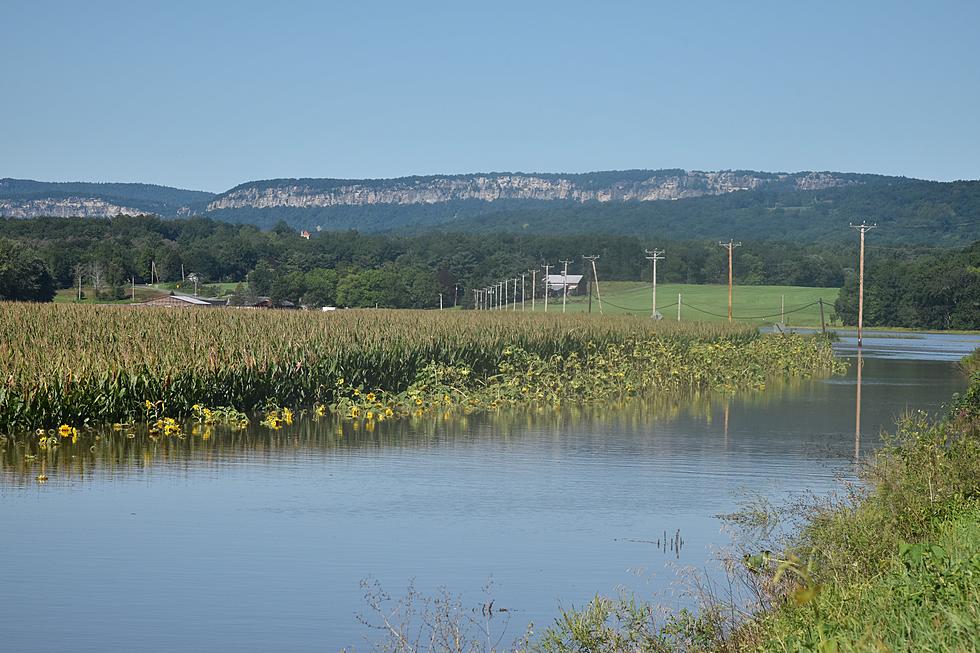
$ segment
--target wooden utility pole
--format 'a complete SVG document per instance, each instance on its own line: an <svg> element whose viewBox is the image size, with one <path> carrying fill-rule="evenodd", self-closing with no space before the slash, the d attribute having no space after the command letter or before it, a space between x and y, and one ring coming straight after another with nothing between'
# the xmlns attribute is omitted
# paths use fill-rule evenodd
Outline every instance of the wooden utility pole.
<svg viewBox="0 0 980 653"><path fill-rule="evenodd" d="M822 298L821 297L818 301L820 309L821 323L821 329L822 333L826 333L825 319L824 316L824 310Z"/></svg>
<svg viewBox="0 0 980 653"><path fill-rule="evenodd" d="M718 244L728 250L728 321L732 323L733 317L732 307L733 303L733 254L734 248L741 246L740 242L736 243L730 239L728 243L722 242Z"/></svg>
<svg viewBox="0 0 980 653"><path fill-rule="evenodd" d="M525 310L525 299L526 295L525 278L528 273L521 273L521 311L524 312Z"/></svg>
<svg viewBox="0 0 980 653"><path fill-rule="evenodd" d="M681 293L678 294L677 309L677 321L680 322L681 320L681 315L682 297Z"/></svg>
<svg viewBox="0 0 980 653"><path fill-rule="evenodd" d="M876 228L876 223L869 225L863 222L861 225L850 224L850 227L859 230L860 234L860 252L859 275L859 303L858 326L858 347L863 346L863 306L864 284L865 236L867 231Z"/></svg>
<svg viewBox="0 0 980 653"><path fill-rule="evenodd" d="M645 251L647 255L645 258L651 261L652 265L652 304L651 319L657 319L656 302L657 276L657 264L658 260L664 260L664 250L655 249L651 250L647 249Z"/></svg>
<svg viewBox="0 0 980 653"><path fill-rule="evenodd" d="M550 264L546 264L542 266L545 271L544 286L545 284L544 303L544 311L546 314L548 310L549 294L549 280L550 276L549 273L551 265Z"/></svg>
<svg viewBox="0 0 980 653"><path fill-rule="evenodd" d="M532 312L536 311L535 310L536 284L536 269L532 268L530 272L532 276Z"/></svg>
<svg viewBox="0 0 980 653"><path fill-rule="evenodd" d="M598 279L597 277L596 260L600 258L599 254L590 256L583 256L583 260L589 260L591 263L596 294L600 315L602 315L603 311ZM590 284L590 312L591 314L591 304L592 288Z"/></svg>
<svg viewBox="0 0 980 653"><path fill-rule="evenodd" d="M513 302L512 310L515 311L517 310L517 290L518 278L513 279L514 283Z"/></svg>
<svg viewBox="0 0 980 653"><path fill-rule="evenodd" d="M564 314L566 310L567 296L567 270L568 264L572 261L564 260L558 261L563 264L563 290L562 313Z"/></svg>

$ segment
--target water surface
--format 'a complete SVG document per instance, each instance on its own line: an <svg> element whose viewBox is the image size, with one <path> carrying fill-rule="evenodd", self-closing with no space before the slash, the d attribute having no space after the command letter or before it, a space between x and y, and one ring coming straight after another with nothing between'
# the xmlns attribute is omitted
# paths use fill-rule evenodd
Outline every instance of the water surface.
<svg viewBox="0 0 980 653"><path fill-rule="evenodd" d="M0 468L0 537L3 648L12 651L170 651L175 650L328 651L362 643L367 630L354 618L364 607L359 581L372 577L396 595L413 579L422 592L446 586L478 605L481 587L492 577L497 605L512 609L511 635L520 634L516 623L548 624L560 606L581 605L597 592L611 594L624 587L645 595L668 591L676 579L673 565L704 567L727 538L716 515L736 510L748 491L780 499L801 491L829 492L837 475L852 473L855 444L855 365L845 377L788 383L732 398L693 398L670 402L638 402L598 410L577 408L380 424L372 431L307 419L276 433L263 428L183 440L118 439L95 448L65 446L47 467L48 483L37 484L38 465L26 463L8 448ZM953 363L931 354L895 357L887 345L879 353L867 346L862 371L863 406L859 450L866 453L905 410L936 410L966 384ZM679 531L685 543L678 553L661 546Z"/></svg>

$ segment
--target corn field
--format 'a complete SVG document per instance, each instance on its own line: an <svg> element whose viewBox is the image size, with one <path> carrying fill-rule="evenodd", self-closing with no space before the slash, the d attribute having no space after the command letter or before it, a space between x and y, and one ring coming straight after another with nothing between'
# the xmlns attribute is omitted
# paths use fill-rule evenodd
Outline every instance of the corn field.
<svg viewBox="0 0 980 653"><path fill-rule="evenodd" d="M323 313L206 309L185 309L6 303L0 312L0 363L4 380L0 392L0 429L7 432L70 424L81 425L140 419L147 401L164 406L166 414L176 417L191 415L194 405L225 406L251 412L269 406L307 407L337 402L338 386L376 388L392 393L404 392L431 366L468 369L476 381L495 377L515 350L542 360L589 359L590 353L641 341L667 343L673 350L714 343L736 352L761 338L752 328L724 325L657 323L638 318L376 310L353 310ZM826 355L809 347L815 366L829 366ZM787 364L802 351L798 342ZM710 358L696 364L712 365Z"/></svg>

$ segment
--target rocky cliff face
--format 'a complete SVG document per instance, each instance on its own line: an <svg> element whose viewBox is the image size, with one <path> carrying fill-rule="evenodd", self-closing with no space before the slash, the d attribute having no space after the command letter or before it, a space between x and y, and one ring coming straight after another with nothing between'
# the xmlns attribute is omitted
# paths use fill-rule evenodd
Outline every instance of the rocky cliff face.
<svg viewBox="0 0 980 653"><path fill-rule="evenodd" d="M757 189L778 184L801 190L816 190L855 183L829 173L804 173L793 175L756 175L751 173L691 171L677 174L654 174L639 180L622 180L598 185L585 174L564 177L556 175L509 174L397 179L380 181L340 181L325 189L315 180L286 180L239 187L221 195L207 205L207 211L231 209L288 207L301 208L382 204L426 204L462 200L477 200L491 202L504 199L517 200L559 200L579 202L595 201L602 202L671 200Z"/></svg>
<svg viewBox="0 0 980 653"><path fill-rule="evenodd" d="M41 216L62 217L111 217L117 215L158 214L169 218L222 210L287 208L291 209L378 205L421 205L470 200L485 202L523 200L579 202L615 202L673 200L777 187L788 190L817 190L861 182L856 176L831 173L774 174L744 171L709 172L674 170L647 171L635 170L562 175L549 174L499 173L373 180L295 179L249 182L217 196L209 193L138 184L51 183L0 178L0 217L28 218Z"/></svg>
<svg viewBox="0 0 980 653"><path fill-rule="evenodd" d="M27 218L43 216L56 217L110 217L122 214L132 216L144 214L148 212L134 208L115 204L99 198L71 197L67 198L47 198L24 200L0 199L0 217Z"/></svg>

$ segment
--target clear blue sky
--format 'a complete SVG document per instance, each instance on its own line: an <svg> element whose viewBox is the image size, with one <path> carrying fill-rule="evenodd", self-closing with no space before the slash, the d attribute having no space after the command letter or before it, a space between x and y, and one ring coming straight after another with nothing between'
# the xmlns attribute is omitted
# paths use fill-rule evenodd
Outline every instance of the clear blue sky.
<svg viewBox="0 0 980 653"><path fill-rule="evenodd" d="M980 2L589 2L286 2L136 2L3 0L0 15L0 176L54 180L137 181L219 191L244 181L277 177L372 177L484 171L584 171L608 169L680 167L692 169L831 170L897 174L932 179L980 178Z"/></svg>

